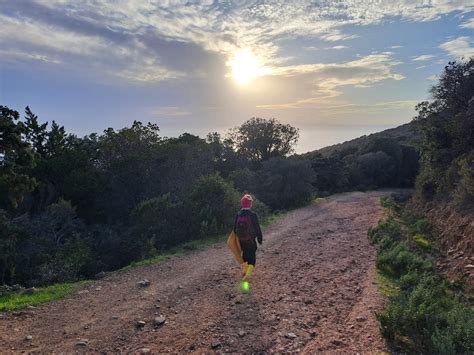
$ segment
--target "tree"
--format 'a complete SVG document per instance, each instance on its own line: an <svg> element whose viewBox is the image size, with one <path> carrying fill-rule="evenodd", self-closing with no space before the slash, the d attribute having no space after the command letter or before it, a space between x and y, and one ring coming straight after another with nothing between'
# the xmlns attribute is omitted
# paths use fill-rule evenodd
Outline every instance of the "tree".
<svg viewBox="0 0 474 355"><path fill-rule="evenodd" d="M30 144L34 151L40 155L40 156L44 156L45 154L46 143L48 135L47 128L48 122L41 124L38 121L38 116L33 113L27 105L25 112L25 123L24 121L25 129L25 133L26 141Z"/></svg>
<svg viewBox="0 0 474 355"><path fill-rule="evenodd" d="M34 164L33 155L29 144L22 139L26 131L24 124L19 121L19 113L4 106L0 106L0 208L8 210L15 209L22 200L25 194L33 190L36 184L36 180L29 175L30 171Z"/></svg>
<svg viewBox="0 0 474 355"><path fill-rule="evenodd" d="M474 57L467 61L455 62L450 62L445 68L438 83L431 90L433 100L420 103L417 107L418 114L414 121L422 136L419 147L422 168L417 180L417 188L420 195L426 199L437 197L450 198L461 178L460 161L473 151L474 131ZM462 171L463 179L469 175L469 165L464 164L465 168ZM456 199L463 200L459 195L461 189L457 189Z"/></svg>
<svg viewBox="0 0 474 355"><path fill-rule="evenodd" d="M283 124L273 118L272 119L252 118L239 127L230 130L227 137L227 141L237 152L251 161L256 162L264 161L276 157L284 157L294 152L294 148L299 138L299 130L288 124Z"/></svg>

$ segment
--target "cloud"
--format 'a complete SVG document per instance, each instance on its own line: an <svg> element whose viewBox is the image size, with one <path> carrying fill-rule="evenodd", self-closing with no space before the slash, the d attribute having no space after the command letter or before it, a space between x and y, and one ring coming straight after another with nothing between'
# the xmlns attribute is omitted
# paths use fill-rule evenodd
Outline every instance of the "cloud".
<svg viewBox="0 0 474 355"><path fill-rule="evenodd" d="M422 55L418 56L412 57L412 61L428 61L435 57L434 55Z"/></svg>
<svg viewBox="0 0 474 355"><path fill-rule="evenodd" d="M463 57L468 58L474 55L474 49L471 45L471 41L470 37L464 36L445 42L438 47L449 53L453 57L458 57L456 58Z"/></svg>
<svg viewBox="0 0 474 355"><path fill-rule="evenodd" d="M410 0L393 1L389 0L344 0L340 2L264 2L253 0L241 0L237 2L168 0L164 1L136 0L104 1L94 0L21 0L2 4L0 41L3 47L19 52L31 52L25 59L46 62L45 58L53 58L62 65L86 60L99 72L114 73L120 77L142 82L168 80L202 72L205 61L211 59L225 63L237 49L250 48L265 66L280 67L289 59L280 49L280 39L312 38L330 42L345 41L357 38L357 34L346 32L354 26L374 25L395 17L410 21L433 21L450 12L466 13L472 10L472 2L468 0L438 0L423 4ZM200 56L200 60L193 63L190 53ZM344 46L334 46L335 50ZM177 48L175 53L170 48ZM176 64L174 58L180 59Z"/></svg>
<svg viewBox="0 0 474 355"><path fill-rule="evenodd" d="M474 29L474 18L470 18L470 19L460 25L459 27L464 28L470 29Z"/></svg>
<svg viewBox="0 0 474 355"><path fill-rule="evenodd" d="M372 104L360 104L352 103L323 106L321 112L328 116L345 114L364 113L381 113L385 111L401 110L408 109L413 109L419 101L413 100L403 100L399 101L380 102Z"/></svg>
<svg viewBox="0 0 474 355"><path fill-rule="evenodd" d="M360 37L358 35L354 35L346 34L342 33L341 31L336 29L337 30L332 30L331 32L322 34L321 33L320 38L326 41L331 41L331 42L347 40L356 38Z"/></svg>
<svg viewBox="0 0 474 355"><path fill-rule="evenodd" d="M384 53L372 54L353 61L341 63L328 63L306 64L282 67L275 69L270 76L289 78L293 78L300 86L304 85L308 86L307 91L311 92L312 96L285 103L279 103L259 104L256 108L269 109L292 109L318 105L322 103L330 102L343 94L339 88L344 86L369 87L376 83L389 79L398 81L404 79L403 75L393 72L393 67L402 63L391 58L392 52L386 52Z"/></svg>
<svg viewBox="0 0 474 355"><path fill-rule="evenodd" d="M403 48L403 46L401 45L395 45L388 47L391 49L396 49Z"/></svg>
<svg viewBox="0 0 474 355"><path fill-rule="evenodd" d="M333 49L338 50L350 48L348 46L340 45L337 46L331 47L329 48Z"/></svg>

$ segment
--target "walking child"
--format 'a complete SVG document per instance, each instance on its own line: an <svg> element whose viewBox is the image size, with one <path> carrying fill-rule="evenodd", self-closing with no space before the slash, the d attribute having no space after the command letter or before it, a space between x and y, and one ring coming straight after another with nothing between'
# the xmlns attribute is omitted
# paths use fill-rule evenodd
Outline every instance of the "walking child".
<svg viewBox="0 0 474 355"><path fill-rule="evenodd" d="M242 208L236 215L233 231L238 237L242 251L242 256L244 263L242 264L243 278L244 281L248 280L254 270L256 259L257 241L261 246L263 238L258 219L257 214L251 210L253 200L250 195L246 194L241 198L240 203Z"/></svg>

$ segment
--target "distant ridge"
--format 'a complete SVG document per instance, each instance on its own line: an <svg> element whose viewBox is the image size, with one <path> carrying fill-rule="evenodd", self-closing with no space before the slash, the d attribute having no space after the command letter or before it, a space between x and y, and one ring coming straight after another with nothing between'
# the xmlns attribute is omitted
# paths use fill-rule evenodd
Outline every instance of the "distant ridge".
<svg viewBox="0 0 474 355"><path fill-rule="evenodd" d="M380 138L389 138L394 139L400 144L408 146L415 146L419 139L420 135L416 132L414 122L409 122L411 123L404 124L394 128L371 134L362 136L354 139L326 147L307 153L308 155L312 155L318 153L324 156L327 156L335 154L340 154L345 155L348 153L356 151L367 144L369 141Z"/></svg>

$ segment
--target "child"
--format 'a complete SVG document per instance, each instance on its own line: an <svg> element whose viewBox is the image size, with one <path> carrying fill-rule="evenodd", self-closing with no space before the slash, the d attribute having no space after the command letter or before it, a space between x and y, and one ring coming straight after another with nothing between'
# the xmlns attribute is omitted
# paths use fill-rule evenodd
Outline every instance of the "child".
<svg viewBox="0 0 474 355"><path fill-rule="evenodd" d="M252 205L253 201L252 197L247 194L242 197L241 201L240 201L242 208L238 213L235 219L234 228L234 232L238 237L242 251L242 255L244 262L242 265L244 275L243 280L248 280L252 274L256 261L256 252L257 248L256 239L261 246L263 238L258 219L257 214L250 209Z"/></svg>

